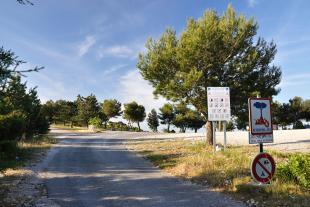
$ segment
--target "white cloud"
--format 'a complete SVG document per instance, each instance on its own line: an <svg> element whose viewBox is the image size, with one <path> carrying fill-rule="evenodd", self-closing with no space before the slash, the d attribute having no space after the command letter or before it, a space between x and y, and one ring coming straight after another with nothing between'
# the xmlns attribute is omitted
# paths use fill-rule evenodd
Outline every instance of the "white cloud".
<svg viewBox="0 0 310 207"><path fill-rule="evenodd" d="M127 58L134 59L138 57L139 52L143 52L144 48L144 46L140 44L131 44L129 45L115 45L108 47L102 47L99 49L97 54L100 59L102 58L109 57Z"/></svg>
<svg viewBox="0 0 310 207"><path fill-rule="evenodd" d="M109 68L104 70L101 74L104 78L112 73L116 72L117 71L122 68L126 67L128 65L126 64L118 64L116 65L115 65Z"/></svg>
<svg viewBox="0 0 310 207"><path fill-rule="evenodd" d="M154 98L152 85L151 87L147 81L143 79L143 78L137 69L135 69L128 72L128 73L121 77L120 82L120 86L119 91L120 101L123 103L129 103L127 102L135 101L139 104L144 106L147 114L154 108L158 111L158 108L162 107L163 104L167 102L164 98L160 97L157 99ZM148 129L146 121L144 121L141 125L142 128L146 130Z"/></svg>
<svg viewBox="0 0 310 207"><path fill-rule="evenodd" d="M306 73L302 74L292 75L284 76L282 81L281 82L279 86L282 87L289 87L299 85L309 85L310 73Z"/></svg>
<svg viewBox="0 0 310 207"><path fill-rule="evenodd" d="M85 40L78 46L78 56L81 57L85 55L89 50L96 42L96 38L93 36L86 36Z"/></svg>
<svg viewBox="0 0 310 207"><path fill-rule="evenodd" d="M249 7L254 7L258 2L258 0L247 0L248 2Z"/></svg>
<svg viewBox="0 0 310 207"><path fill-rule="evenodd" d="M127 102L134 101L145 106L147 112L151 111L153 108L157 109L163 105L166 102L164 98L160 97L157 99L155 99L153 93L153 89L151 85L149 85L147 81L143 79L143 78L137 69L135 69L128 72L128 73L121 77L120 84L120 94L122 98L122 102Z"/></svg>

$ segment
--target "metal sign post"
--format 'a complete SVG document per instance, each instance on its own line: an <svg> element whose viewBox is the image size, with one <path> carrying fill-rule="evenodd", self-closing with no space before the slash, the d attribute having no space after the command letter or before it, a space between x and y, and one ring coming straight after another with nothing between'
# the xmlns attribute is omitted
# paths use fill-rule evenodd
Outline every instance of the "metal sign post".
<svg viewBox="0 0 310 207"><path fill-rule="evenodd" d="M208 87L207 89L208 103L208 121L212 121L213 135L213 141L214 153L216 150L216 135L215 130L216 132L216 121L224 121L224 147L226 147L226 121L228 121L231 119L230 98L230 91L229 87Z"/></svg>
<svg viewBox="0 0 310 207"><path fill-rule="evenodd" d="M215 154L216 150L216 122L214 121L212 121L212 125L213 135L213 151Z"/></svg>
<svg viewBox="0 0 310 207"><path fill-rule="evenodd" d="M224 151L226 148L226 143L227 145L226 140L226 132L227 122L225 121L223 122L223 126L224 130L223 128L224 132Z"/></svg>

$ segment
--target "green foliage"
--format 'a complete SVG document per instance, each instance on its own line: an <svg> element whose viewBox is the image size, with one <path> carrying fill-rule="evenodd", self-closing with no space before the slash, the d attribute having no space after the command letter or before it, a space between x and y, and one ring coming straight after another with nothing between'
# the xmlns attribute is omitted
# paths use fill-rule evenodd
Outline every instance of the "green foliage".
<svg viewBox="0 0 310 207"><path fill-rule="evenodd" d="M139 131L140 131L140 126L139 122L142 122L145 118L146 116L145 109L143 105L139 105L134 101L129 103L128 103L124 105L125 110L124 111L124 118L129 121L130 125L132 122L137 123Z"/></svg>
<svg viewBox="0 0 310 207"><path fill-rule="evenodd" d="M228 131L232 131L236 128L235 127L232 121L230 121L227 123L226 130Z"/></svg>
<svg viewBox="0 0 310 207"><path fill-rule="evenodd" d="M20 76L12 76L8 79L2 92L2 99L0 99L0 114L2 122L0 129L1 139L20 139L23 133L25 134L27 139L33 135L41 133L46 133L49 127L49 124L45 117L41 112L41 107L42 107L35 88L31 89L27 91L26 83L22 83Z"/></svg>
<svg viewBox="0 0 310 207"><path fill-rule="evenodd" d="M302 154L297 154L289 157L289 161L285 164L279 165L277 169L277 177L285 182L291 181L295 182L304 187L309 189L310 187L310 155Z"/></svg>
<svg viewBox="0 0 310 207"><path fill-rule="evenodd" d="M175 112L175 118L172 123L178 128L180 128L180 132L187 132L185 131L189 128L195 131L195 132L202 127L205 123L204 119L200 114L200 113L187 107L186 103L183 102L176 105L174 110Z"/></svg>
<svg viewBox="0 0 310 207"><path fill-rule="evenodd" d="M310 120L310 99L306 99L308 100L303 101L302 106L302 117L306 119L306 120Z"/></svg>
<svg viewBox="0 0 310 207"><path fill-rule="evenodd" d="M310 118L310 100L304 100L300 97L295 97L289 100L289 103L284 103L282 104L278 102L273 102L272 105L273 123L278 124L285 127L286 126L292 124L294 129L300 129L304 128L304 127L300 121L300 119L304 119L309 120Z"/></svg>
<svg viewBox="0 0 310 207"><path fill-rule="evenodd" d="M120 116L122 114L121 107L121 103L119 102L115 99L112 99L108 100L104 100L103 104L102 105L102 110L103 112L109 119L115 117Z"/></svg>
<svg viewBox="0 0 310 207"><path fill-rule="evenodd" d="M130 127L126 124L120 121L118 122L113 122L109 121L107 124L107 127L106 128L111 130L114 131L129 131L130 129Z"/></svg>
<svg viewBox="0 0 310 207"><path fill-rule="evenodd" d="M188 123L188 127L195 131L196 133L197 131L197 130L201 128L205 123L205 121L204 117L202 117L198 111L190 110L187 114Z"/></svg>
<svg viewBox="0 0 310 207"><path fill-rule="evenodd" d="M24 115L19 111L14 111L10 113L5 115L0 115L0 140L13 140L19 138L21 138L26 126L26 119Z"/></svg>
<svg viewBox="0 0 310 207"><path fill-rule="evenodd" d="M170 126L175 118L176 115L175 114L174 107L170 104L166 103L168 104L165 104L159 109L160 111L158 118L161 120L161 124L167 124L167 131L169 134L170 130Z"/></svg>
<svg viewBox="0 0 310 207"><path fill-rule="evenodd" d="M96 127L96 128L100 128L102 125L102 120L98 117L92 117L94 118L90 118L89 121L89 125L92 125Z"/></svg>
<svg viewBox="0 0 310 207"><path fill-rule="evenodd" d="M157 113L155 109L152 109L150 113L148 115L147 122L149 127L153 132L157 132L158 131L157 129L159 125L159 122Z"/></svg>
<svg viewBox="0 0 310 207"><path fill-rule="evenodd" d="M137 66L144 78L149 81L154 88L154 95L161 95L170 100L174 101L185 102L192 105L207 118L207 87L212 86L229 86L231 90L231 101L234 105L231 113L240 119L239 124L239 128L245 128L245 123L248 119L247 108L247 98L258 92L263 97L270 97L277 94L280 91L275 87L280 83L281 72L278 66L271 65L276 53L276 47L274 43L267 43L263 38L254 38L257 32L257 23L252 19L247 19L242 15L237 15L233 8L229 6L223 16L219 16L215 11L206 11L202 17L197 20L189 19L186 27L181 34L177 36L175 31L171 29L167 29L157 41L150 38L146 43L147 53L139 55L139 61Z"/></svg>
<svg viewBox="0 0 310 207"><path fill-rule="evenodd" d="M77 116L80 121L85 125L88 126L88 123L90 118L98 116L100 109L98 102L95 95L92 94L86 97L83 97L79 95L78 96L76 101L77 107Z"/></svg>
<svg viewBox="0 0 310 207"><path fill-rule="evenodd" d="M7 140L0 142L0 160L5 159L15 159L18 154L20 151L20 149L18 147L17 141Z"/></svg>
<svg viewBox="0 0 310 207"><path fill-rule="evenodd" d="M299 121L296 121L293 125L293 129L304 129L305 128L302 122L298 120Z"/></svg>

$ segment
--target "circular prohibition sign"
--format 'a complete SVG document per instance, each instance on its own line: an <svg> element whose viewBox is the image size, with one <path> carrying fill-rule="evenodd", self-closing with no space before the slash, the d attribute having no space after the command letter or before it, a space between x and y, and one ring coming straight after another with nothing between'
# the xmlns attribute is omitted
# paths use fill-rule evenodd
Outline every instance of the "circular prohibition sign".
<svg viewBox="0 0 310 207"><path fill-rule="evenodd" d="M257 155L252 162L251 167L251 173L253 178L257 181L263 183L268 183L272 178L275 172L275 162L273 158L267 153L261 153Z"/></svg>

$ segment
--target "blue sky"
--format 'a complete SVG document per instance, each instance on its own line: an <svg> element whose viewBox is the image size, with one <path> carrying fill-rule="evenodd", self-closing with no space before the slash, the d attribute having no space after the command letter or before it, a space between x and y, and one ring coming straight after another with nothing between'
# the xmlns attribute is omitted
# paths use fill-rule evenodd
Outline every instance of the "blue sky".
<svg viewBox="0 0 310 207"><path fill-rule="evenodd" d="M22 67L31 67L36 65L46 67L42 72L29 74L27 78L28 86L38 86L39 95L43 102L49 99L65 99L74 100L78 93L85 96L94 93L100 101L109 98L116 98L124 103L133 100L145 105L148 112L152 108L156 108L164 103L164 99L154 100L151 87L142 79L135 66L137 61L137 54L144 50L144 44L149 36L156 38L168 27L173 27L179 34L186 25L186 20L190 17L199 18L206 9L214 9L221 15L229 3L239 12L249 17L253 16L259 25L258 35L269 41L274 40L278 47L275 64L281 66L283 73L283 78L280 85L281 91L279 95L273 98L282 102L287 102L290 97L299 96L305 99L310 99L310 72L309 68L310 40L310 27L309 23L310 15L310 1L304 0L289 0L285 1L259 0L218 1L212 0L148 0L56 0L33 0L34 6L23 6L18 4L13 0L1 0L0 17L0 45L15 52L21 59L29 62Z"/></svg>

